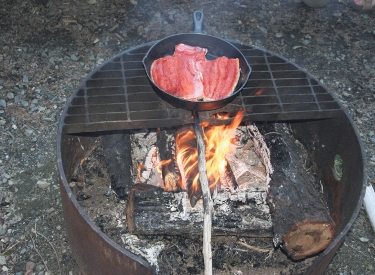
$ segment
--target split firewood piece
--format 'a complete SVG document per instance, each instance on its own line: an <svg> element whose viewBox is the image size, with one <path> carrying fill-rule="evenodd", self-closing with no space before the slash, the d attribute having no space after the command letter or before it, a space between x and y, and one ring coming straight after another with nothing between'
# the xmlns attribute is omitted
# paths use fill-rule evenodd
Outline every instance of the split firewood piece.
<svg viewBox="0 0 375 275"><path fill-rule="evenodd" d="M133 177L133 181L138 184L141 183L145 183L161 187L163 187L163 180L161 175L158 171L158 166L160 162L159 150L156 145L157 140L157 136L156 131L150 130L134 130L131 136L132 148L133 169L132 173Z"/></svg>
<svg viewBox="0 0 375 275"><path fill-rule="evenodd" d="M165 192L162 188L146 184L136 184L131 191L127 203L127 207L126 218L129 231L134 234L141 234L150 235L154 234L167 235L178 235L201 236L203 229L203 203L200 199L193 208L190 204L187 191L177 192ZM219 192L214 200L212 223L212 235L231 235L257 237L272 237L273 233L270 210L266 202L266 192L260 192L248 189L243 189L233 194L228 190L223 190Z"/></svg>
<svg viewBox="0 0 375 275"><path fill-rule="evenodd" d="M117 195L121 198L126 197L130 191L133 185L133 182L131 178L131 169L132 163L131 154L130 133L126 131L121 132L111 132L107 134L101 136L101 145L103 149L104 155L107 165L108 172L110 176L111 180L111 185L112 189L116 191Z"/></svg>
<svg viewBox="0 0 375 275"><path fill-rule="evenodd" d="M312 167L305 167L307 154L302 145L294 138L287 125L282 123L271 124L270 123L257 126L262 132L271 154L271 162L274 169L269 186L268 199L268 203L270 207L274 231L274 246L281 246L292 259L297 260L311 256L323 250L332 242L336 230L336 226L330 215L320 187L319 180L314 176Z"/></svg>
<svg viewBox="0 0 375 275"><path fill-rule="evenodd" d="M161 161L158 168L161 172L164 183L164 191L170 191L175 192L184 189L181 176L177 165L176 154L176 144L175 137L176 131L169 129L162 129L157 132L157 143L156 143L159 153Z"/></svg>

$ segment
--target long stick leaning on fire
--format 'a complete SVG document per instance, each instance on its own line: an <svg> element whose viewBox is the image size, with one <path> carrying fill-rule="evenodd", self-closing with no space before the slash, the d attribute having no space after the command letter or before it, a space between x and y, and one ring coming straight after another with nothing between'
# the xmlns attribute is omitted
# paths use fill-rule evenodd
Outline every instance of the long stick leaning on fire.
<svg viewBox="0 0 375 275"><path fill-rule="evenodd" d="M206 166L205 151L205 147L202 128L200 124L199 115L196 110L194 113L194 128L196 136L197 141L198 157L198 165L200 185L201 186L203 202L204 212L203 240L204 271L204 275L212 275L212 256L211 243L212 223L212 219L213 203L211 197L207 175Z"/></svg>

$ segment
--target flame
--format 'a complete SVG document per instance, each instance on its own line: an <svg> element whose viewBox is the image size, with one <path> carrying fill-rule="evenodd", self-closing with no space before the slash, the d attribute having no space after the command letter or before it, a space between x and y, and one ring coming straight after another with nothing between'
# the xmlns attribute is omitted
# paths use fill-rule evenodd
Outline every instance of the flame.
<svg viewBox="0 0 375 275"><path fill-rule="evenodd" d="M162 167L168 165L170 162L171 164L172 159L167 159L169 160L162 160L158 163L157 168L157 172L160 174L162 174Z"/></svg>
<svg viewBox="0 0 375 275"><path fill-rule="evenodd" d="M224 174L228 164L225 155L232 152L235 147L232 142L234 137L235 139L236 129L241 122L245 112L242 109L235 117L230 125L209 126L208 123L200 123L203 129L206 148L206 163L207 175L210 185L210 189L214 188L220 179L220 175ZM176 138L177 150L177 163L184 168L181 171L182 184L185 189L188 184L187 181L192 181L190 194L194 194L198 190L199 186L198 159L198 152L196 146L196 137L193 129L189 128L188 130L179 132Z"/></svg>

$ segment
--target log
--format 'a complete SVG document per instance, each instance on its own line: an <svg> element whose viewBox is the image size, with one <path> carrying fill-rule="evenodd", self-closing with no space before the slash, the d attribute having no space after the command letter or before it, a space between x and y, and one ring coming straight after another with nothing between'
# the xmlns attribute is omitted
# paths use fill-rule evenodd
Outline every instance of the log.
<svg viewBox="0 0 375 275"><path fill-rule="evenodd" d="M131 178L131 172L132 162L130 140L130 133L125 131L123 132L110 132L107 134L101 136L101 145L103 149L104 155L107 165L108 172L110 176L111 180L111 187L117 194L121 198L126 198L131 189L133 185L133 182Z"/></svg>
<svg viewBox="0 0 375 275"><path fill-rule="evenodd" d="M271 177L267 198L268 203L270 207L273 226L274 228L274 243L275 247L281 246L292 259L299 260L315 254L326 248L332 241L335 234L336 226L330 215L320 187L319 180L314 176L312 167L305 167L308 157L302 145L292 137L293 135L286 124L280 123L273 124L269 123L265 124L257 125L264 137L267 145L270 151L271 161L274 171Z"/></svg>
<svg viewBox="0 0 375 275"><path fill-rule="evenodd" d="M136 184L129 194L126 217L129 231L134 234L138 234L151 235L155 234L166 235L182 235L201 236L203 231L203 205L202 200L198 201L195 207L191 207L188 195L186 191L173 193L163 191L163 188ZM213 201L214 207L212 222L212 235L234 235L256 237L272 237L273 235L271 218L269 213L269 209L266 203L266 192L260 192L248 189L246 190L241 190L234 194L227 190L223 190L219 192Z"/></svg>
<svg viewBox="0 0 375 275"><path fill-rule="evenodd" d="M176 155L176 145L175 138L176 130L167 129L162 129L157 132L157 140L156 145L158 149L160 157L160 160L166 162L161 167L163 181L164 183L164 190L174 192L184 189L182 185L182 179L178 168L175 153Z"/></svg>

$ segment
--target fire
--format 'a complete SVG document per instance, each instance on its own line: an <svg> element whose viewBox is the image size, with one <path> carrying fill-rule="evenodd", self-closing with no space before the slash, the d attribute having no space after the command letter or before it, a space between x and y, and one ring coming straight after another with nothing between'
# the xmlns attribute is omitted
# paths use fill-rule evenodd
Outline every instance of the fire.
<svg viewBox="0 0 375 275"><path fill-rule="evenodd" d="M206 123L202 123L201 125L203 129L206 148L206 163L207 175L210 185L211 190L215 187L219 180L221 175L225 173L226 168L228 164L225 156L233 151L235 147L232 142L233 139L236 133L236 129L241 122L245 111L240 111L235 117L230 125L210 126ZM176 138L177 150L177 162L179 167L183 167L181 172L182 184L186 188L190 188L190 194L195 193L199 188L198 157L198 152L196 146L196 137L193 129L189 128L188 130L179 132Z"/></svg>

